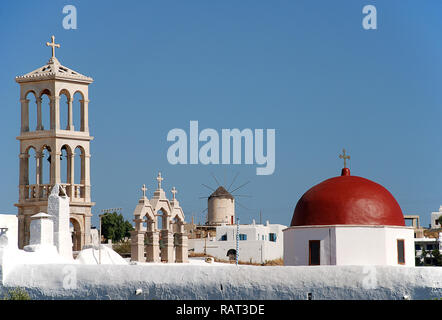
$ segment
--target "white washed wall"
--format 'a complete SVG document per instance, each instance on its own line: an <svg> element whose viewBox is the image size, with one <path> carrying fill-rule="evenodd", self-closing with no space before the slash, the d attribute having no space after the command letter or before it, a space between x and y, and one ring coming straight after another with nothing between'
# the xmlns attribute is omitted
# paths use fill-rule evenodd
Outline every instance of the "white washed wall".
<svg viewBox="0 0 442 320"><path fill-rule="evenodd" d="M405 244L406 266L414 266L414 235L412 227L359 226L328 226L320 227L316 226L294 227L290 227L284 231L284 264L289 265L300 266L309 264L309 240L321 240L321 265L399 265L397 262L397 239L405 239Z"/></svg>
<svg viewBox="0 0 442 320"><path fill-rule="evenodd" d="M367 275L363 266L269 267L255 266L215 265L199 266L187 264L125 265L40 265L17 265L0 284L0 296L5 288L22 287L30 294L32 299L123 299L156 300L179 299L230 299L234 300L251 299L255 300L268 299L307 299L307 294L312 293L313 300L332 299L343 299L347 300L358 299L393 299L402 300L406 295L413 299L433 299L442 297L442 267L408 267L378 266L372 267L376 285L369 289L362 287ZM63 288L63 282L67 274L76 276L75 288ZM142 289L142 295L135 295L136 289Z"/></svg>

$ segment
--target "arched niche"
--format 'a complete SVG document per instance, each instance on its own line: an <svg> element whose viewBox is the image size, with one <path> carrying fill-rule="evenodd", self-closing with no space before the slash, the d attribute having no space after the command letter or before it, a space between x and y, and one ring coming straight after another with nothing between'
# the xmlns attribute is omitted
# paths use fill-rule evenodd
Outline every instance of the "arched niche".
<svg viewBox="0 0 442 320"><path fill-rule="evenodd" d="M83 232L82 227L82 223L75 217L70 217L70 229L72 238L72 242L73 248L72 246L73 251L79 251L81 250L82 236Z"/></svg>
<svg viewBox="0 0 442 320"><path fill-rule="evenodd" d="M37 150L34 146L29 146L25 152L27 156L25 162L25 177L23 178L27 181L25 181L25 185L32 185L37 184Z"/></svg>
<svg viewBox="0 0 442 320"><path fill-rule="evenodd" d="M45 89L43 90L42 90L39 97L40 101L37 101L37 105L40 102L41 104L41 125L40 127L38 123L36 127L40 130L49 130L53 127L53 123L56 121L53 119L52 112L51 99L52 95L50 91L51 90Z"/></svg>
<svg viewBox="0 0 442 320"><path fill-rule="evenodd" d="M75 130L80 131L85 131L84 126L85 117L84 100L84 93L78 90L74 93L73 98L72 106L73 114L73 124L75 128Z"/></svg>
<svg viewBox="0 0 442 320"><path fill-rule="evenodd" d="M71 147L66 144L61 147L60 152L60 179L62 184L71 184L72 182L72 177L73 169L72 171L73 165L73 156Z"/></svg>
<svg viewBox="0 0 442 320"><path fill-rule="evenodd" d="M70 121L71 103L71 96L69 91L65 89L61 89L59 93L60 100L59 101L59 105L60 129L65 130L70 130Z"/></svg>
<svg viewBox="0 0 442 320"><path fill-rule="evenodd" d="M25 119L25 126L28 127L24 130L26 131L33 131L37 129L37 95L35 91L34 90L30 90L25 93L24 98L24 99L29 101L26 104L26 110L21 111L26 113L24 115Z"/></svg>
<svg viewBox="0 0 442 320"><path fill-rule="evenodd" d="M43 184L47 184L47 185L51 183L51 177L52 175L51 168L53 161L51 154L52 150L50 146L46 145L44 145L40 151L41 153L41 159L39 165L41 166L39 167L40 173L40 183Z"/></svg>

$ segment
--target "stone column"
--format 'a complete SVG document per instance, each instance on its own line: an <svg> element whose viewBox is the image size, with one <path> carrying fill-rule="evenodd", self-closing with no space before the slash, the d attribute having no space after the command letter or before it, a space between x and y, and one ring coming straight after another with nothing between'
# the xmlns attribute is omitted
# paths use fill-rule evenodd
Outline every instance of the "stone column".
<svg viewBox="0 0 442 320"><path fill-rule="evenodd" d="M80 100L81 106L81 128L80 130L84 132L89 132L88 123L88 106L89 100Z"/></svg>
<svg viewBox="0 0 442 320"><path fill-rule="evenodd" d="M84 232L83 245L89 245L91 242L91 231L90 233L91 227L91 214L87 212L84 216Z"/></svg>
<svg viewBox="0 0 442 320"><path fill-rule="evenodd" d="M29 130L29 100L27 99L22 99L20 100L21 104L21 132L28 132Z"/></svg>
<svg viewBox="0 0 442 320"><path fill-rule="evenodd" d="M74 176L75 178L74 171L75 166L74 164L75 158L75 154L73 153L67 155L67 184L68 184L66 192L71 200L73 197L74 191L73 193L74 185Z"/></svg>
<svg viewBox="0 0 442 320"><path fill-rule="evenodd" d="M23 249L23 248L25 244L25 223L23 209L20 209L19 207L18 216L18 245L19 249Z"/></svg>
<svg viewBox="0 0 442 320"><path fill-rule="evenodd" d="M53 150L51 153L51 174L50 181L51 185L55 185L57 183L61 183L60 170L60 159L61 153L56 151L57 150Z"/></svg>
<svg viewBox="0 0 442 320"><path fill-rule="evenodd" d="M36 163L36 180L35 180L37 185L36 190L36 198L41 198L42 196L43 190L41 185L43 184L43 159L44 155L42 151L37 151L35 155Z"/></svg>
<svg viewBox="0 0 442 320"><path fill-rule="evenodd" d="M176 254L176 262L183 263L187 263L188 261L188 238L186 234L184 233L178 233L177 235Z"/></svg>
<svg viewBox="0 0 442 320"><path fill-rule="evenodd" d="M42 124L42 105L41 107L42 102L42 98L36 98L37 108L37 125L36 130L44 130L44 128Z"/></svg>
<svg viewBox="0 0 442 320"><path fill-rule="evenodd" d="M67 102L68 106L68 121L67 125L66 130L69 130L74 131L73 116L73 99L69 99Z"/></svg>
<svg viewBox="0 0 442 320"><path fill-rule="evenodd" d="M29 154L25 153L20 153L19 157L20 161L19 163L20 169L19 167L20 172L19 183L19 202L27 198L26 195L26 186L29 185Z"/></svg>
<svg viewBox="0 0 442 320"><path fill-rule="evenodd" d="M35 155L36 161L36 184L43 184L43 161L42 161L44 156L43 152L39 151L37 151Z"/></svg>
<svg viewBox="0 0 442 320"><path fill-rule="evenodd" d="M145 231L135 230L136 231L131 231L131 261L145 262L146 260L145 256L144 255L144 245Z"/></svg>
<svg viewBox="0 0 442 320"><path fill-rule="evenodd" d="M90 201L91 197L90 186L91 186L90 177L90 159L91 155L90 154L86 154L82 157L84 157L82 168L82 178L81 182L84 186L84 192L83 196L85 200Z"/></svg>
<svg viewBox="0 0 442 320"><path fill-rule="evenodd" d="M146 234L147 238L146 253L146 261L149 262L160 262L160 258L159 253L160 255L159 244L159 232L157 231L147 231Z"/></svg>
<svg viewBox="0 0 442 320"><path fill-rule="evenodd" d="M59 96L54 96L56 97L50 97L51 109L51 130L59 130L60 128L60 108L59 104L60 98Z"/></svg>
<svg viewBox="0 0 442 320"><path fill-rule="evenodd" d="M174 262L174 238L173 233L168 230L161 230L161 236L163 244L163 248L161 250L161 260L165 262L171 263Z"/></svg>

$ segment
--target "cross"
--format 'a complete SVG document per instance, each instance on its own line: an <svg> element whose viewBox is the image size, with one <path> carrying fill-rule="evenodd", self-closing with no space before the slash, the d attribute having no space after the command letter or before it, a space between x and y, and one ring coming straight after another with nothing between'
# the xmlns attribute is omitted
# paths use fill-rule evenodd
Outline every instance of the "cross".
<svg viewBox="0 0 442 320"><path fill-rule="evenodd" d="M173 200L175 200L175 196L177 192L176 188L174 186L171 191L173 195Z"/></svg>
<svg viewBox="0 0 442 320"><path fill-rule="evenodd" d="M159 172L158 175L158 177L156 178L158 182L158 189L161 189L161 184L162 180L163 180L165 179L161 177L161 172Z"/></svg>
<svg viewBox="0 0 442 320"><path fill-rule="evenodd" d="M143 192L143 198L145 198L146 197L146 193L147 189L145 185L144 183L141 189Z"/></svg>
<svg viewBox="0 0 442 320"><path fill-rule="evenodd" d="M351 158L350 157L349 155L346 155L346 151L347 150L343 149L343 155L339 155L339 158L344 160L344 168L347 168L346 160Z"/></svg>
<svg viewBox="0 0 442 320"><path fill-rule="evenodd" d="M51 46L52 48L52 56L54 59L55 55L55 47L60 48L60 44L55 44L55 37L53 34L51 37L52 41L51 43L49 42L46 43L47 46Z"/></svg>

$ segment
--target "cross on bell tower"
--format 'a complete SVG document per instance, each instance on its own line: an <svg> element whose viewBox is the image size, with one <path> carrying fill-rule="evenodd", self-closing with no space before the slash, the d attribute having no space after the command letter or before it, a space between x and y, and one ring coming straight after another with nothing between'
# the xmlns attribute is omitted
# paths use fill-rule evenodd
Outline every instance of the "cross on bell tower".
<svg viewBox="0 0 442 320"><path fill-rule="evenodd" d="M18 207L19 233L19 248L22 248L29 243L30 229L30 216L40 212L47 212L49 192L56 183L64 187L69 198L70 214L70 220L74 228L74 251L80 250L86 244L90 244L91 215L91 209L94 204L91 200L90 161L90 141L94 138L89 134L88 117L88 87L94 80L62 65L55 57L55 48L60 48L60 44L55 43L55 37L51 36L52 41L45 44L52 48L52 55L47 64L33 71L22 76L18 76L14 79L20 86L21 120L20 134L17 138L20 143L19 166L19 201L14 205ZM35 108L36 118L35 124L30 122L29 113L30 108ZM78 126L74 127L74 115L77 111L80 115ZM80 162L80 170L74 170L76 161ZM61 103L61 96L65 96L66 103ZM44 118L49 125L44 127ZM76 103L74 97L81 97ZM66 119L66 123L61 123L62 118ZM62 167L67 171L62 175ZM61 117L62 112L67 117ZM49 100L48 106L44 101ZM34 165L29 163L34 160ZM46 160L50 163L48 167ZM35 172L30 171L35 168ZM66 164L62 165L65 160Z"/></svg>
<svg viewBox="0 0 442 320"><path fill-rule="evenodd" d="M52 58L55 58L55 47L60 48L60 44L55 44L55 36L53 35L51 36L52 42L47 42L46 45L52 47Z"/></svg>

